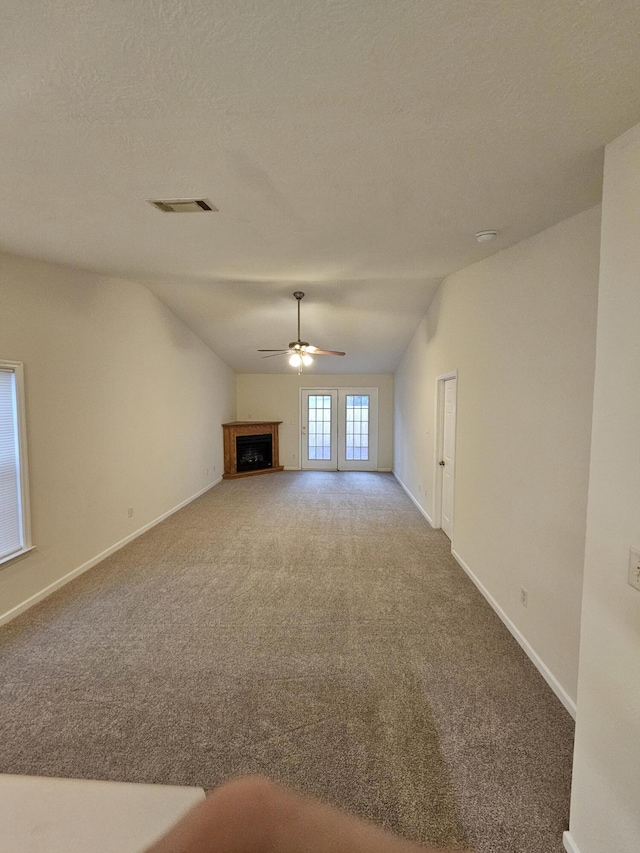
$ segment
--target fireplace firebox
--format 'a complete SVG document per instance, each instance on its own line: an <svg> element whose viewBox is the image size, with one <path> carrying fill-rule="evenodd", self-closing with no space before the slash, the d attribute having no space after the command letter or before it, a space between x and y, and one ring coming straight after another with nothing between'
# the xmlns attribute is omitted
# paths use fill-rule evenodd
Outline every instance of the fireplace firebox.
<svg viewBox="0 0 640 853"><path fill-rule="evenodd" d="M279 421L269 422L238 421L223 424L224 448L224 478L228 479L283 470L283 466L279 464L278 433Z"/></svg>
<svg viewBox="0 0 640 853"><path fill-rule="evenodd" d="M253 436L246 436L240 435L236 436L236 469L238 473L268 468L272 468L272 436L269 434L261 434Z"/></svg>

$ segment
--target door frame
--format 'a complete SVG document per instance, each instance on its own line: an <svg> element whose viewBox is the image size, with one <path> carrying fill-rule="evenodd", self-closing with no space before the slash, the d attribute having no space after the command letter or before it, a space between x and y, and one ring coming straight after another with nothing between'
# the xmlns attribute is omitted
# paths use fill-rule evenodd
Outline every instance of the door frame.
<svg viewBox="0 0 640 853"><path fill-rule="evenodd" d="M378 471L379 442L378 437L379 405L379 386L338 386L329 387L299 387L299 450L300 470L368 471ZM322 466L309 466L305 468L305 442L306 436L303 432L304 416L304 402L305 393L336 394L335 418L336 448L337 455L336 468L322 468ZM346 395L366 395L370 397L370 412L375 411L375 419L369 421L369 444L370 458L361 465L355 460L353 464L342 458L340 441L346 431L346 422L345 399Z"/></svg>
<svg viewBox="0 0 640 853"><path fill-rule="evenodd" d="M458 378L458 371L456 369L436 377L435 400L435 424L434 435L435 435L433 492L434 496L433 519L433 527L439 529L442 525L442 495L443 473L442 468L439 464L442 458L444 439L444 401L445 381ZM457 408L458 384L456 381L456 429L454 435L454 449L457 444ZM455 502L455 467L454 469L453 489ZM452 535L455 522L455 513L452 523Z"/></svg>

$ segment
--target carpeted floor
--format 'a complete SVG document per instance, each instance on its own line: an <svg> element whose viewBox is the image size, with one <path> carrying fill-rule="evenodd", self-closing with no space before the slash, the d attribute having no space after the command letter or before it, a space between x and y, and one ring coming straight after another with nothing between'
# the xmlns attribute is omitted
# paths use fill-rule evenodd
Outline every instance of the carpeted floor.
<svg viewBox="0 0 640 853"><path fill-rule="evenodd" d="M377 821L413 839L452 845L470 843L482 853L562 853L561 833L567 829L573 722L528 659L451 557L449 539L426 523L390 474L287 472L224 482L0 631L0 772L195 785L210 788L231 775L252 772L268 774Z"/></svg>

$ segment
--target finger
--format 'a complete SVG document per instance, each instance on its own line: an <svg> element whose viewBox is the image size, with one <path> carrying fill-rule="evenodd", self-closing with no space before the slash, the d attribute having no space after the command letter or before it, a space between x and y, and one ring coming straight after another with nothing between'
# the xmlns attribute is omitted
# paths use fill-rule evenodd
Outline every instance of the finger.
<svg viewBox="0 0 640 853"><path fill-rule="evenodd" d="M370 823L259 777L251 777L232 781L220 787L204 802L195 807L162 839L146 853L443 853L432 848L398 838Z"/></svg>

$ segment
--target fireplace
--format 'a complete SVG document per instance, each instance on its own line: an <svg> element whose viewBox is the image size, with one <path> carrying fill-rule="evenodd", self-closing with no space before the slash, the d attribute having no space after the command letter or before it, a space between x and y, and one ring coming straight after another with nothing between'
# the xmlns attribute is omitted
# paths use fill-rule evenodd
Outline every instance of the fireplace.
<svg viewBox="0 0 640 853"><path fill-rule="evenodd" d="M224 448L224 471L223 478L228 479L284 470L279 463L278 427L281 422L237 421L223 424Z"/></svg>
<svg viewBox="0 0 640 853"><path fill-rule="evenodd" d="M272 434L259 434L254 436L240 435L236 435L236 469L237 473L268 468L272 467Z"/></svg>

